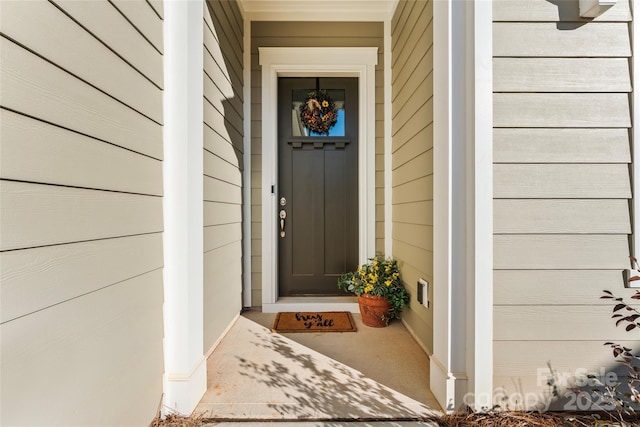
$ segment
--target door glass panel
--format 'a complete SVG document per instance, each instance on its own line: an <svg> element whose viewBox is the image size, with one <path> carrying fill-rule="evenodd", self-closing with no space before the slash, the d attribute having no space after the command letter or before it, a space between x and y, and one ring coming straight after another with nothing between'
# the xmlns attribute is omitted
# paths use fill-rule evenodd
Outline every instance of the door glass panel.
<svg viewBox="0 0 640 427"><path fill-rule="evenodd" d="M312 89L294 89L292 92L292 136L297 137L309 136L318 137L341 137L346 136L345 131L345 122L346 118L345 111L345 89L330 89L326 91L329 96L334 102L337 114L337 122L329 130L329 135L321 134L311 131L304 126L301 118L300 109L303 103Z"/></svg>

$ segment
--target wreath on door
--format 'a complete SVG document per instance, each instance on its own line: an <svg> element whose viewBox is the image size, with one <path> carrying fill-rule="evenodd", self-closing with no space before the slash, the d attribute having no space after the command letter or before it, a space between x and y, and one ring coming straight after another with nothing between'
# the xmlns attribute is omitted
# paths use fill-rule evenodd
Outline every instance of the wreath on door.
<svg viewBox="0 0 640 427"><path fill-rule="evenodd" d="M300 116L302 123L306 129L321 135L328 135L331 128L336 124L338 117L336 106L334 102L325 90L310 91L300 107Z"/></svg>

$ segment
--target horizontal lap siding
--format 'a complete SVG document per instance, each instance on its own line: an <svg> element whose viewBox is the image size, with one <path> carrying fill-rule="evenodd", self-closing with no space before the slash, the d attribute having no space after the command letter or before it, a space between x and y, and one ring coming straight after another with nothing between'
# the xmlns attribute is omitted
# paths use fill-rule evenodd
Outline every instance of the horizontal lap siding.
<svg viewBox="0 0 640 427"><path fill-rule="evenodd" d="M403 311L403 318L416 333L423 346L432 349L433 324L432 312L417 301L416 294L413 290L418 279L423 278L432 283L433 278L433 147L433 6L431 1L400 1L392 21L392 191L393 255L399 261L403 280L412 295L410 306Z"/></svg>
<svg viewBox="0 0 640 427"><path fill-rule="evenodd" d="M578 6L575 2L568 2L562 1L556 2L552 2L545 0L494 0L493 15L494 22L499 22L503 21L512 22L551 22L558 23L562 21L573 23L600 22L622 22L631 20L630 0L617 0L614 6L607 10L607 12L595 18L580 18Z"/></svg>
<svg viewBox="0 0 640 427"><path fill-rule="evenodd" d="M602 345L602 341L594 340L577 341L573 340L549 341L531 341L521 340L509 342L499 341L494 342L494 358L496 365L501 366L500 375L494 376L494 389L511 397L511 407L521 403L524 399L515 400L520 396L525 397L530 404L540 403L544 404L549 403L551 410L576 410L576 402L569 399L548 399L550 389L546 384L551 375L550 369L553 369L557 384L561 394L575 383L576 376L583 379L587 372L601 378L606 373L616 373L615 379L625 383L625 368L620 365L611 365L611 347ZM629 341L627 336L627 340L618 340L619 344L632 348L637 345L637 340ZM591 405L583 399L587 396L581 395L582 409ZM580 358L580 365L576 365L577 354ZM575 398L575 394L571 393L567 396ZM541 348L545 349L546 353L540 352ZM547 355L553 353L553 358Z"/></svg>
<svg viewBox="0 0 640 427"><path fill-rule="evenodd" d="M107 2L18 1L2 3L2 34L0 38L0 118L2 122L0 154L0 257L1 390L3 397L2 425L91 425L98 419L109 425L147 424L154 415L162 394L162 297L162 120L162 33L161 2Z"/></svg>
<svg viewBox="0 0 640 427"><path fill-rule="evenodd" d="M585 128L581 129L577 128L568 129L558 128L496 128L493 133L494 149L494 162L511 164L524 163L558 163L565 164L570 163L593 164L603 163L607 164L626 163L630 162L629 132L627 128Z"/></svg>
<svg viewBox="0 0 640 427"><path fill-rule="evenodd" d="M109 286L2 325L2 346L8 348L2 353L3 425L18 426L48 425L89 426L99 423L119 426L146 425L155 415L162 394L162 331L151 333L162 328L162 270L157 268L152 271Z"/></svg>
<svg viewBox="0 0 640 427"><path fill-rule="evenodd" d="M375 247L378 252L384 252L384 144L383 131L384 125L383 116L384 104L383 87L384 53L383 24L379 22L267 22L253 21L252 26L251 77L251 148L252 160L251 183L252 193L251 198L252 210L252 304L259 307L262 303L261 244L261 200L262 185L261 178L262 163L261 112L261 71L258 54L258 47L378 47L378 59L375 82L376 88L375 110L376 124L375 134L376 176L375 180L376 192L376 238Z"/></svg>
<svg viewBox="0 0 640 427"><path fill-rule="evenodd" d="M562 93L572 89L581 91L596 92L627 91L631 89L630 75L628 71L629 64L627 58L530 58L498 57L493 60L494 69L495 91L500 92L557 92ZM599 78L594 78L595 73Z"/></svg>
<svg viewBox="0 0 640 427"><path fill-rule="evenodd" d="M601 345L608 340L628 340L633 337L610 321L611 305L599 298L603 289L609 289L622 296L630 295L623 285L622 269L628 268L631 184L629 176L631 111L628 94L631 90L629 22L631 18L628 1L623 0L594 20L579 19L576 6L541 0L495 0L494 5L494 328L494 387L506 387L508 392L542 392L546 381L539 381L539 373L548 369L547 362L561 373L575 374L577 368L615 370L609 350ZM516 383L522 384L523 390L513 388Z"/></svg>
<svg viewBox="0 0 640 427"><path fill-rule="evenodd" d="M494 194L496 198L631 198L628 168L627 164L559 164L498 164L494 166L494 177L495 181Z"/></svg>
<svg viewBox="0 0 640 427"><path fill-rule="evenodd" d="M204 68L203 72L204 94L203 102L204 116L203 170L204 194L204 344L205 351L211 348L241 309L242 277L242 209L243 121L243 79L243 34L242 18L236 2L207 1L204 7L204 43L203 50Z"/></svg>
<svg viewBox="0 0 640 427"><path fill-rule="evenodd" d="M0 92L3 108L22 113L28 110L30 116L120 147L157 159L162 159L162 126L101 90L82 81L63 69L32 53L5 37L0 42L1 68L3 83Z"/></svg>
<svg viewBox="0 0 640 427"><path fill-rule="evenodd" d="M623 199L495 199L494 204L494 218L496 226L494 232L500 234L561 234L565 233L578 234L631 234L628 202Z"/></svg>
<svg viewBox="0 0 640 427"><path fill-rule="evenodd" d="M630 42L627 22L607 22L571 24L559 24L555 22L541 22L527 23L511 22L507 23L497 22L494 26L494 56L499 57L609 57L613 58L630 56Z"/></svg>
<svg viewBox="0 0 640 427"><path fill-rule="evenodd" d="M617 128L630 126L630 120L629 101L626 93L494 93L494 126L504 128Z"/></svg>
<svg viewBox="0 0 640 427"><path fill-rule="evenodd" d="M3 202L0 211L2 217L0 250L12 250L69 243L92 240L162 232L162 216L158 214L162 208L162 198L154 196L94 190L11 181L0 181L0 196Z"/></svg>
<svg viewBox="0 0 640 427"><path fill-rule="evenodd" d="M113 51L134 69L161 89L163 85L163 70L161 65L162 57L158 55L157 49L141 34L140 29L130 23L127 15L122 13L109 2L103 0L91 2L75 1L64 1L56 0L55 5L71 18L81 23L97 38ZM133 1L133 7L140 8L146 7L142 1Z"/></svg>

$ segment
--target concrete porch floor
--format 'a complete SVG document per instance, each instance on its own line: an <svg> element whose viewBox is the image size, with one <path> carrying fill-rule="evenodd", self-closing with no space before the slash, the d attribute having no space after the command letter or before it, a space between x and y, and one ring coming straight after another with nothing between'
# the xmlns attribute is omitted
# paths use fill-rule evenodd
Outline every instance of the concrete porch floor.
<svg viewBox="0 0 640 427"><path fill-rule="evenodd" d="M377 427L438 425L424 420L440 412L440 408L428 388L429 364L427 355L399 321L395 321L387 328L371 328L362 324L359 313L353 315L359 331L354 333L311 333L279 334L270 332L275 315L253 310L243 313L208 359L208 389L193 414L216 420L212 425L236 426L289 425L294 421L296 426L370 426Z"/></svg>

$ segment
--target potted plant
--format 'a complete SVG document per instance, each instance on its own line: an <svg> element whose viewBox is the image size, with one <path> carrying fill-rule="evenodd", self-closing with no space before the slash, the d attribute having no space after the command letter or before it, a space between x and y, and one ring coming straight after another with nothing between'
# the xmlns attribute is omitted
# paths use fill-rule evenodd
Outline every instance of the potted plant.
<svg viewBox="0 0 640 427"><path fill-rule="evenodd" d="M398 318L403 307L409 303L409 295L403 286L400 277L397 261L393 259L386 259L381 256L376 256L367 263L360 266L357 271L344 274L338 279L338 288L358 295L358 301L364 324L368 326L381 327L388 325L389 321L394 318Z"/></svg>

